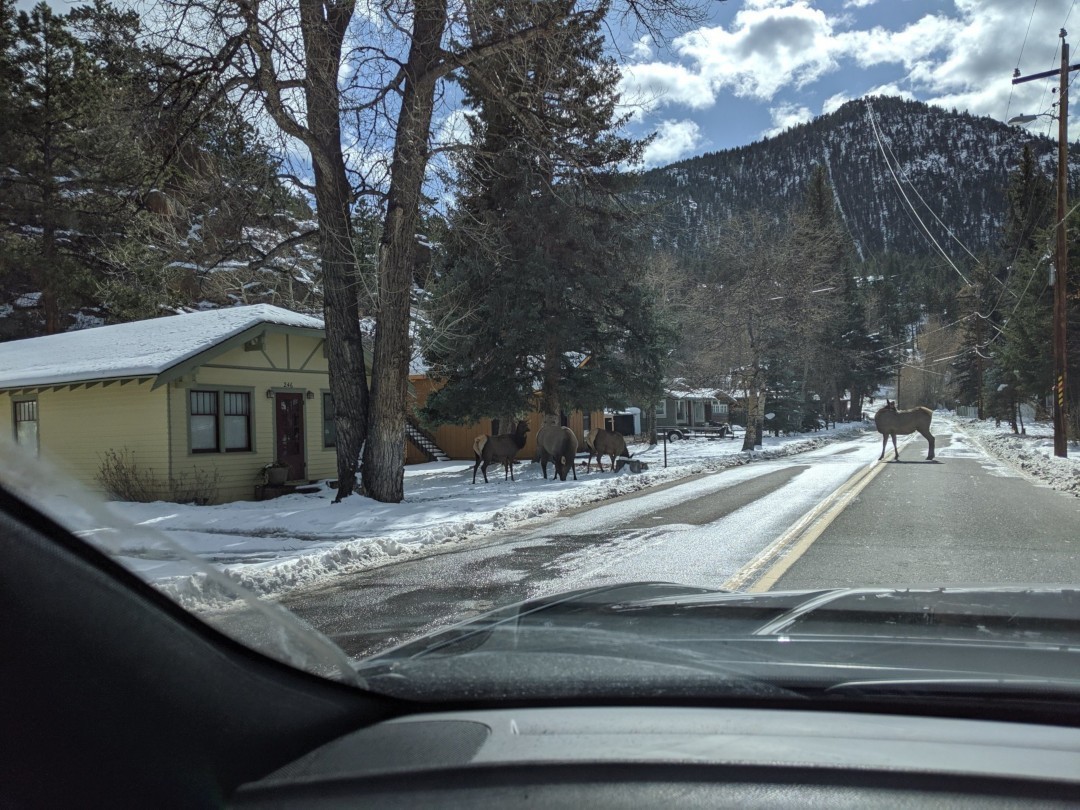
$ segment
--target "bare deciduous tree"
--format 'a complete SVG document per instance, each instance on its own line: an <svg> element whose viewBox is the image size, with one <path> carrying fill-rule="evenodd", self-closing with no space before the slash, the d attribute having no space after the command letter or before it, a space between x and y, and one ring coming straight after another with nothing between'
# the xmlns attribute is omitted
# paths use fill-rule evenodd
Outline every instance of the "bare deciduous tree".
<svg viewBox="0 0 1080 810"><path fill-rule="evenodd" d="M187 75L200 74L256 101L283 135L306 146L314 173L331 386L337 412L339 499L353 491L358 453L363 444L363 483L367 494L380 501L395 502L403 498L404 434L410 340L410 308L418 224L429 157L433 116L440 94L440 83L453 72L474 66L492 54L527 43L541 44L559 21L592 12L607 0L567 0L548 17L492 35L474 36L475 31L493 31L496 27L476 24L478 15L498 14L498 4L473 0L452 4L445 0L391 0L385 3L356 5L355 0L159 0L168 12L169 49L182 55ZM370 415L358 317L350 207L362 195L377 195L386 207L378 259L378 283ZM621 16L658 34L661 20L691 21L701 18L695 0L623 0ZM345 159L345 147L358 158L350 176ZM389 164L377 156L391 150Z"/></svg>
<svg viewBox="0 0 1080 810"><path fill-rule="evenodd" d="M800 362L832 308L828 288L828 257L832 246L826 233L815 237L813 230L801 227L797 216L778 224L760 214L754 212L732 220L719 230L710 254L712 262L702 278L692 286L683 331L694 336L695 348L688 361L696 381L745 393L747 427L743 450L752 450L758 441L771 362Z"/></svg>

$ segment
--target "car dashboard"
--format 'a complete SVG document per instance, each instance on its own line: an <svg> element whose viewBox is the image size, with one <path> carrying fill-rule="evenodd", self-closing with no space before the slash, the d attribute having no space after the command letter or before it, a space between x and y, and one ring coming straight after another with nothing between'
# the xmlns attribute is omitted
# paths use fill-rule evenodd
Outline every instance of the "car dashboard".
<svg viewBox="0 0 1080 810"><path fill-rule="evenodd" d="M755 709L610 706L502 709L427 713L394 718L342 736L241 789L234 797L235 807L439 806L480 808L518 806L567 807L713 807L731 805L747 807L1046 807L1074 805L1080 792L1080 729L995 721L846 712Z"/></svg>

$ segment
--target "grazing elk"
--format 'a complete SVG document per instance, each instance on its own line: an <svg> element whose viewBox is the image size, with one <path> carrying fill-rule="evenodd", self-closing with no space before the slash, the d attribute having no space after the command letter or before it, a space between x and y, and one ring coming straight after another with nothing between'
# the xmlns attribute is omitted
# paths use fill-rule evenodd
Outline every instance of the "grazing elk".
<svg viewBox="0 0 1080 810"><path fill-rule="evenodd" d="M537 449L544 479L548 478L546 468L549 462L554 462L554 476L565 482L568 472L573 472L573 478L576 482L575 460L578 447L578 440L573 431L566 427L551 425L546 425L537 432Z"/></svg>
<svg viewBox="0 0 1080 810"><path fill-rule="evenodd" d="M524 446L529 428L527 422L523 420L517 423L513 432L509 434L502 434L491 436L484 435L476 437L473 446L476 459L473 471L473 485L475 481L477 469L481 468L485 483L489 483L485 472L492 462L501 462L504 466L504 481L508 472L510 480L514 481L513 470L513 464L517 454Z"/></svg>
<svg viewBox="0 0 1080 810"><path fill-rule="evenodd" d="M603 472L602 457L606 455L610 457L612 470L614 470L616 456L629 458L633 456L628 452L624 437L617 432L605 429L597 428L586 434L585 444L589 451L586 472L590 472L592 459L595 454L601 472Z"/></svg>
<svg viewBox="0 0 1080 810"><path fill-rule="evenodd" d="M896 435L906 435L917 432L927 439L929 446L928 460L933 460L935 456L935 438L930 432L932 412L929 408L921 406L910 410L897 410L896 403L887 399L886 404L875 413L875 423L877 430L883 435L883 446L879 461L883 458L886 450L888 439L891 435L893 443L895 458L899 459L896 439Z"/></svg>

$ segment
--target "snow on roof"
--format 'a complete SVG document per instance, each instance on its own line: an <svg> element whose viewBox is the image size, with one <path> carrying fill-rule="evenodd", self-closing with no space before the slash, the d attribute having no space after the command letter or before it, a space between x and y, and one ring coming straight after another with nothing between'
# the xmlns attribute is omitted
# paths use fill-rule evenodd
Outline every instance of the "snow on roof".
<svg viewBox="0 0 1080 810"><path fill-rule="evenodd" d="M672 390L668 390L664 393L669 397L679 399L714 399L726 396L725 392L720 389L704 388L706 389Z"/></svg>
<svg viewBox="0 0 1080 810"><path fill-rule="evenodd" d="M81 381L156 375L228 339L262 323L323 330L324 325L321 319L266 304L252 305L187 313L20 340L0 343L0 388L13 388Z"/></svg>

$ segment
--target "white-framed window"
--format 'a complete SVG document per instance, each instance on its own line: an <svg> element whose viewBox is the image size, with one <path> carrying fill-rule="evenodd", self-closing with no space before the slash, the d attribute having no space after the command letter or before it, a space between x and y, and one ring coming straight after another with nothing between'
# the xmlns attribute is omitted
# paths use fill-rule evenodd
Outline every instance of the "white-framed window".
<svg viewBox="0 0 1080 810"><path fill-rule="evenodd" d="M676 422L685 422L687 419L687 412L686 401L682 399L678 399L676 402Z"/></svg>
<svg viewBox="0 0 1080 810"><path fill-rule="evenodd" d="M191 453L242 452L252 450L251 391L190 390L189 395L189 440Z"/></svg>
<svg viewBox="0 0 1080 810"><path fill-rule="evenodd" d="M667 399L662 399L656 404L655 413L656 417L661 417L666 418L667 414Z"/></svg>
<svg viewBox="0 0 1080 810"><path fill-rule="evenodd" d="M704 412L704 400L693 400L693 414L695 423L701 423L705 421Z"/></svg>
<svg viewBox="0 0 1080 810"><path fill-rule="evenodd" d="M15 401L13 404L14 410L14 437L17 444L30 450L37 454L39 450L38 421L38 403L36 399Z"/></svg>
<svg viewBox="0 0 1080 810"><path fill-rule="evenodd" d="M728 403L721 403L719 400L713 399L711 405L713 414L726 415L729 411Z"/></svg>

